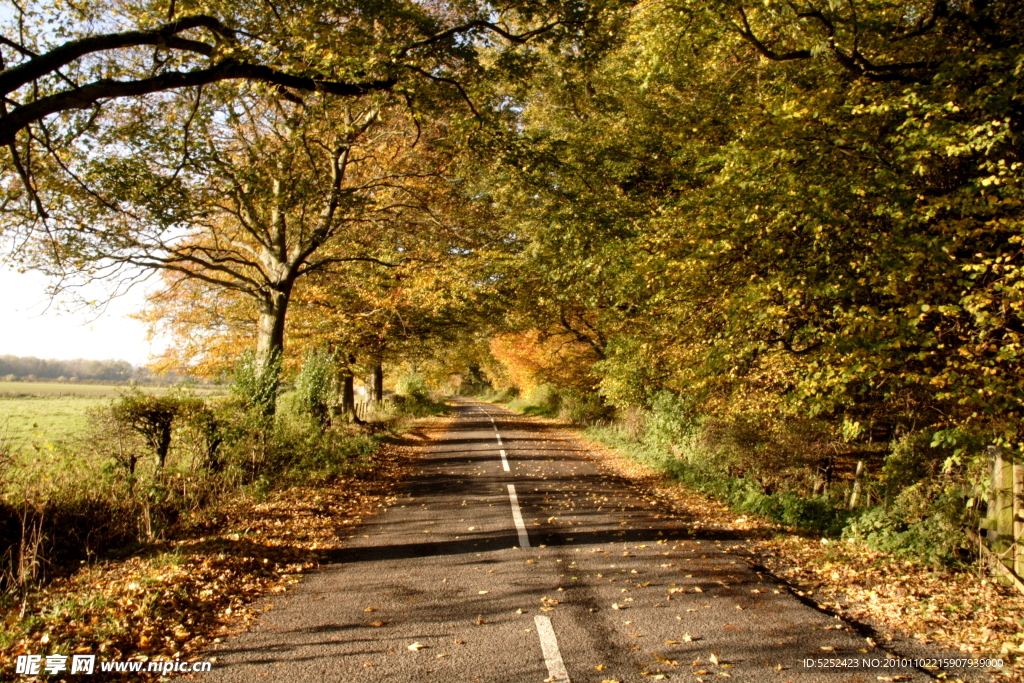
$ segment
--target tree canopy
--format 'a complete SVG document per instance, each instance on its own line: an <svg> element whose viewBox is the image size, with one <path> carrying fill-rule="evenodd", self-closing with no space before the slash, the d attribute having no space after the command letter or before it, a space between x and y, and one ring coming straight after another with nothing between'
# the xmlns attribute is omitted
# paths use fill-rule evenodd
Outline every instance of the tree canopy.
<svg viewBox="0 0 1024 683"><path fill-rule="evenodd" d="M190 299L209 289L230 292L188 323L226 332L224 313L249 322L266 315L274 296L296 302L294 328L280 314L262 340L293 335L302 345L333 344L370 357L462 335L474 352L437 356L467 358L479 352L481 335L522 384L545 381L596 394L615 407L648 406L659 391L670 390L708 411L770 410L821 421L846 434L893 435L926 426L942 439L969 432L1017 443L1024 404L1020 258L1022 9L1014 2L859 0L843 4L698 2L663 3L307 4L268 13L226 3L208 11L181 5L67 15L60 31L40 28L47 5L15 15L30 37L5 42L5 72L23 78L8 101L9 115L93 86L220 69L263 69L141 97L102 96L91 109L58 109L10 132L5 229L31 263L96 275L128 265L171 269L170 286L196 277ZM343 157L364 143L371 173L351 171L358 189L336 182ZM271 226L287 213L288 235Z"/></svg>

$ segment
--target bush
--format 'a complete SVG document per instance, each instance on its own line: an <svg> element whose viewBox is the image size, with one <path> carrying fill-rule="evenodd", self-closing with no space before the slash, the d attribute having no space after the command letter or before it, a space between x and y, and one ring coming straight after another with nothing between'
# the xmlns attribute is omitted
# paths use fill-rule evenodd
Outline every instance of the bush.
<svg viewBox="0 0 1024 683"><path fill-rule="evenodd" d="M120 425L131 429L143 436L147 445L156 457L159 467L163 468L170 448L174 421L181 407L181 402L178 398L170 396L155 396L146 394L134 389L113 402L111 413L114 419ZM131 454L124 462L131 477L135 474L137 458Z"/></svg>
<svg viewBox="0 0 1024 683"><path fill-rule="evenodd" d="M240 356L232 378L231 393L245 409L264 415L272 415L276 403L281 363L280 353L274 356L265 368L258 368L253 351L247 351Z"/></svg>
<svg viewBox="0 0 1024 683"><path fill-rule="evenodd" d="M423 377L416 373L409 373L402 376L398 381L396 385L396 394L410 398L425 399L430 399L430 392Z"/></svg>
<svg viewBox="0 0 1024 683"><path fill-rule="evenodd" d="M681 397L668 391L660 391L653 398L645 424L644 440L649 446L671 453L677 457L685 456L692 461L697 454L693 441L697 425L687 406Z"/></svg>
<svg viewBox="0 0 1024 683"><path fill-rule="evenodd" d="M520 393L518 388L514 386L511 386L498 390L488 388L477 395L481 400L498 403L508 403L519 397Z"/></svg>
<svg viewBox="0 0 1024 683"><path fill-rule="evenodd" d="M713 419L696 415L687 400L663 390L651 397L649 410L632 408L614 425L588 430L594 438L625 451L629 456L677 479L693 489L716 497L740 512L758 514L782 524L829 535L839 535L848 517L840 498L801 495L792 483L800 481L803 459L791 456L794 450L805 445L803 438L791 436L795 443L775 442L768 446L772 433L761 422L750 419Z"/></svg>
<svg viewBox="0 0 1024 683"><path fill-rule="evenodd" d="M544 384L530 389L525 395L509 402L509 407L525 414L547 417L554 417L558 415L561 407L562 397L553 385Z"/></svg>
<svg viewBox="0 0 1024 683"><path fill-rule="evenodd" d="M415 373L409 373L400 378L396 386L396 394L389 399L395 415L409 417L422 417L445 414L448 410L448 406L433 396L427 386L423 377Z"/></svg>
<svg viewBox="0 0 1024 683"><path fill-rule="evenodd" d="M890 501L903 490L930 476L937 474L942 454L939 449L931 447L931 436L925 432L914 432L902 436L894 441L883 465L878 482L878 490L886 501Z"/></svg>
<svg viewBox="0 0 1024 683"><path fill-rule="evenodd" d="M871 547L900 557L916 559L935 566L955 564L969 556L969 543L965 533L969 513L959 487L946 477L939 477L918 482L906 488L888 505L881 505L865 511L849 524L843 533L844 537L862 542Z"/></svg>
<svg viewBox="0 0 1024 683"><path fill-rule="evenodd" d="M329 353L313 350L307 354L300 372L295 382L296 408L308 416L321 431L327 427L330 404L337 393L334 370L335 366L334 358Z"/></svg>
<svg viewBox="0 0 1024 683"><path fill-rule="evenodd" d="M14 459L0 497L0 541L8 550L0 571L0 586L24 586L78 567L81 560L125 550L166 537L195 510L240 491L262 496L272 488L297 483L312 483L368 470L379 439L365 434L321 428L312 421L284 413L270 419L236 398L208 402L185 394L155 397L134 392L91 414L91 431L75 444L34 446L32 453L16 453L7 442L0 442L0 454ZM154 456L153 443L166 445L164 461Z"/></svg>
<svg viewBox="0 0 1024 683"><path fill-rule="evenodd" d="M584 425L607 422L614 414L614 409L605 403L602 397L595 393L583 393L575 391L567 391L562 395L561 409L559 417L573 424Z"/></svg>

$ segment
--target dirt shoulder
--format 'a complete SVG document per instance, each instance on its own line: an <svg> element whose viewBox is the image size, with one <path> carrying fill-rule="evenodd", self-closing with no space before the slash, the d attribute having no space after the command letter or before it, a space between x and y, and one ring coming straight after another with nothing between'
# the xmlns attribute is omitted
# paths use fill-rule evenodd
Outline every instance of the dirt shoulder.
<svg viewBox="0 0 1024 683"><path fill-rule="evenodd" d="M261 500L238 496L206 511L169 540L148 546L129 558L100 562L19 599L9 598L3 609L4 624L0 632L0 679L34 680L28 676L13 677L15 659L20 654L95 654L104 660L199 659L203 651L224 636L248 626L257 616L256 600L268 594L287 591L301 576L316 569L329 553L343 545L350 530L388 504L397 485L406 477L416 456L417 446L447 429L448 417L421 421L397 443L382 443L373 457L373 465L365 475L272 492ZM102 680L99 672L90 680Z"/></svg>

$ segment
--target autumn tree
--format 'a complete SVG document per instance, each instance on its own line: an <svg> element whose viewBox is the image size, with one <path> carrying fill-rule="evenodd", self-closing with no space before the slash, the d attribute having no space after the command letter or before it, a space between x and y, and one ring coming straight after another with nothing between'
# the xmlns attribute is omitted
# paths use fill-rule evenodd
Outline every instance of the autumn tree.
<svg viewBox="0 0 1024 683"><path fill-rule="evenodd" d="M487 177L521 243L521 259L507 276L531 283L531 300L510 317L521 330L558 326L560 309L579 310L605 341L602 387L622 401L644 401L660 388L674 389L706 407L745 406L743 396L758 395L785 411L796 411L881 435L923 425L949 434L966 427L1012 431L1021 408L1017 346L1021 323L1017 304L1020 180L1020 92L1011 74L1019 50L1021 13L1014 3L928 4L908 15L904 3L869 2L823 7L805 3L749 5L694 3L640 7L630 15L606 50L548 57L531 91L521 91L508 137L496 144ZM630 392L620 384L628 376L648 387Z"/></svg>
<svg viewBox="0 0 1024 683"><path fill-rule="evenodd" d="M462 154L447 143L451 131L441 120L415 125L395 110L363 113L364 126L348 139L343 169L347 174L335 223L320 232L303 227L311 215L323 221L323 209L289 199L290 212L264 210L266 225L291 226L278 237L267 228L256 244L262 255L284 240L277 263L252 263L245 253L254 238L251 226L237 233L238 246L232 250L222 221L227 213L248 226L264 224L256 220L259 199L238 199L241 186L258 187L252 174L264 158L278 158L263 185L292 196L332 198L331 190L316 196L316 165L306 163L301 173L277 180L281 154L258 151L248 155L229 175L230 210L218 214L203 238L219 250L204 249L202 265L197 262L193 242L188 243L186 263L152 264L169 271L166 289L156 295L148 320L167 327L184 342L176 362L189 362L218 348L233 354L253 332L249 320L259 317L258 338L272 338L277 353L283 347L286 330L296 358L305 350L324 349L338 361L346 407L350 409L352 378L357 366L374 371L403 340L430 335L461 324L457 318L479 294L479 278L466 263L479 264L495 237L496 224L485 219L486 205L467 197L454 170ZM330 139L307 125L302 144L320 150ZM283 305L268 312L267 291L276 293ZM284 273L278 284L265 281L268 272ZM274 313L274 336L267 334L269 314ZM294 245L308 233L319 242ZM264 278L259 287L252 287L253 272ZM291 308L295 317L286 329L286 312ZM244 279L232 275L245 262ZM228 267L214 261L213 257L231 262Z"/></svg>
<svg viewBox="0 0 1024 683"><path fill-rule="evenodd" d="M255 94L251 97L235 96L240 105L224 113L218 109L197 112L192 121L196 137L187 165L171 164L147 138L118 155L113 149L90 166L89 183L96 191L69 203L66 212L52 219L77 225L67 242L52 245L63 252L65 266L76 271L93 270L97 276L114 276L127 266L147 271L166 270L180 278L200 280L216 291L235 291L252 302L257 314L256 367L270 368L283 351L286 314L296 282L310 273L357 261L390 267L414 257L414 239L394 217L408 210L409 196L403 188L410 178L431 176L431 169L408 165L406 151L417 143L416 127L388 100L340 101L330 96L298 103L265 99Z"/></svg>
<svg viewBox="0 0 1024 683"><path fill-rule="evenodd" d="M48 187L53 176L75 175L75 159L88 149L88 138L98 130L119 129L126 140L137 132L124 118L139 103L198 98L206 86L240 81L262 84L277 96L299 99L298 93L326 93L353 98L398 89L408 94L420 84L438 84L459 89L458 81L473 71L477 43L501 41L514 46L570 26L574 19L560 15L559 8L516 3L444 6L413 2L357 3L313 2L265 9L227 0L198 5L188 0L134 3L44 1L17 3L0 24L0 145L6 150L0 162L6 196L4 209L42 220L60 200L59 191ZM186 120L168 121L163 135L187 139L190 130Z"/></svg>

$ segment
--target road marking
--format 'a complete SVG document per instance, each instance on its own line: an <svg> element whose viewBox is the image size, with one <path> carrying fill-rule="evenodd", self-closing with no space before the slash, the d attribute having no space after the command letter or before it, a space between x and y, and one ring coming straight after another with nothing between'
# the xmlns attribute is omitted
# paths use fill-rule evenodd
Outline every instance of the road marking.
<svg viewBox="0 0 1024 683"><path fill-rule="evenodd" d="M535 621L549 677L546 681L552 683L571 683L558 647L557 641L550 617L543 615L536 615Z"/></svg>
<svg viewBox="0 0 1024 683"><path fill-rule="evenodd" d="M500 452L504 471L508 472L510 469L509 464L507 460L505 449L501 449Z"/></svg>
<svg viewBox="0 0 1024 683"><path fill-rule="evenodd" d="M530 544L527 532L520 510L516 492L514 485L508 483L507 487L511 505L513 518L519 537L521 548L529 548Z"/></svg>
<svg viewBox="0 0 1024 683"><path fill-rule="evenodd" d="M503 445L502 440L500 435L501 434L496 431L496 438L499 446L501 446Z"/></svg>

